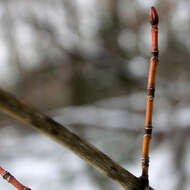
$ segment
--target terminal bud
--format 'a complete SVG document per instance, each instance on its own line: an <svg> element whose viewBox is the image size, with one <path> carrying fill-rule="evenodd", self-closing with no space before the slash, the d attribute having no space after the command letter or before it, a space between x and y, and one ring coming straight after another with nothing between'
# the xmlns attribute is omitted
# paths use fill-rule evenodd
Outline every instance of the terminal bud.
<svg viewBox="0 0 190 190"><path fill-rule="evenodd" d="M152 26L158 25L159 21L158 13L157 12L155 8L153 7L151 7L150 10L150 22Z"/></svg>

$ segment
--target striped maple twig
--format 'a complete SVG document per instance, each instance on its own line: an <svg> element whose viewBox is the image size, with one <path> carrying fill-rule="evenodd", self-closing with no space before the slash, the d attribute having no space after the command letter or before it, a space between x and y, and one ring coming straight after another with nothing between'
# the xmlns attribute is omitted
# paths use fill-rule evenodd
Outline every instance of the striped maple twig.
<svg viewBox="0 0 190 190"><path fill-rule="evenodd" d="M155 79L156 67L158 63L158 56L159 52L158 47L158 28L159 18L156 9L153 7L151 7L150 10L150 23L152 27L152 56L150 62L148 78L147 92L146 107L146 111L145 124L143 141L142 150L142 178L145 182L146 187L150 186L149 185L148 179L149 159L149 147L152 134L152 118L153 104L155 88Z"/></svg>
<svg viewBox="0 0 190 190"><path fill-rule="evenodd" d="M7 181L15 187L16 189L21 190L31 190L31 189L23 185L13 176L7 171L5 170L1 167L0 168L0 175Z"/></svg>

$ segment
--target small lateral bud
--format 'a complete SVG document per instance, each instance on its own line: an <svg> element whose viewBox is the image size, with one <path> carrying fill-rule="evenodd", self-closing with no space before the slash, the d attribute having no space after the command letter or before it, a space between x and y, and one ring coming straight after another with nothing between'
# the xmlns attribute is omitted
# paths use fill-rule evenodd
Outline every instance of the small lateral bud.
<svg viewBox="0 0 190 190"><path fill-rule="evenodd" d="M150 10L150 22L152 26L158 25L159 21L158 13L157 12L155 8L153 7L151 7Z"/></svg>

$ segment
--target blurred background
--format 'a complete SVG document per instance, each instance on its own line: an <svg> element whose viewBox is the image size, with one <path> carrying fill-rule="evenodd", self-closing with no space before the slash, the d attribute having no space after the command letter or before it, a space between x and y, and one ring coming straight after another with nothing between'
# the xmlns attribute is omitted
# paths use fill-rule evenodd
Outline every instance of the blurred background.
<svg viewBox="0 0 190 190"><path fill-rule="evenodd" d="M190 66L189 62L190 50L190 0L177 1L171 0L160 0L156 1L144 0L48 0L12 0L0 1L0 87L11 92L26 103L49 115L82 137L86 139L137 176L141 176L141 147L144 125L146 86L151 47L151 28L149 22L149 7L155 5L160 15L159 34L160 62L158 66L155 103L153 120L154 132L151 145L150 183L155 189L164 190L188 190L190 186L190 97ZM50 139L28 127L4 115L0 115L0 165L17 177L22 182L33 189L40 189L57 190L62 189L79 190L122 190L120 186L105 177L69 151L54 142ZM2 179L0 179L0 188L10 190L15 189Z"/></svg>

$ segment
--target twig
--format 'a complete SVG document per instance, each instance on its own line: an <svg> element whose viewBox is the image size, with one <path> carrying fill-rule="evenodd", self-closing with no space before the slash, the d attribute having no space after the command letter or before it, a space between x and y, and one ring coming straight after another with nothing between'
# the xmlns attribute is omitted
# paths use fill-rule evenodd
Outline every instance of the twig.
<svg viewBox="0 0 190 190"><path fill-rule="evenodd" d="M21 190L31 190L31 189L23 185L13 176L8 172L1 167L0 168L0 175L7 181L15 187L16 189Z"/></svg>
<svg viewBox="0 0 190 190"><path fill-rule="evenodd" d="M110 158L92 145L89 144L73 133L71 132L63 126L44 114L43 114L32 108L22 103L11 94L0 89L0 110L6 113L10 116L16 119L28 124L39 131L47 135L66 147L79 156L93 167L119 183L124 189L129 190L142 190L143 186L142 181L116 163Z"/></svg>
<svg viewBox="0 0 190 190"><path fill-rule="evenodd" d="M159 55L158 46L158 28L159 18L156 9L153 7L151 7L150 12L150 23L152 27L152 57L150 61L147 90L148 90L146 104L146 112L145 125L143 141L142 152L142 179L144 179L146 185L148 188L148 178L149 160L149 146L152 134L152 117L153 103L155 87L155 79L156 67L158 63L158 53Z"/></svg>

